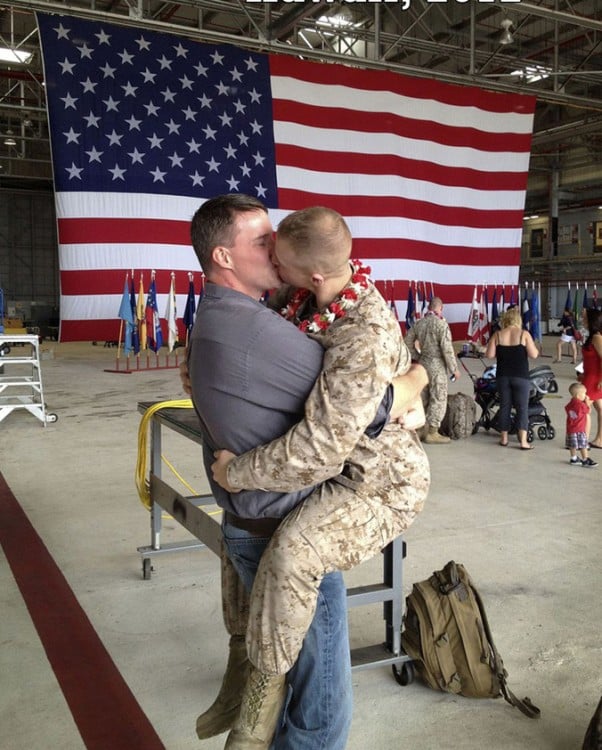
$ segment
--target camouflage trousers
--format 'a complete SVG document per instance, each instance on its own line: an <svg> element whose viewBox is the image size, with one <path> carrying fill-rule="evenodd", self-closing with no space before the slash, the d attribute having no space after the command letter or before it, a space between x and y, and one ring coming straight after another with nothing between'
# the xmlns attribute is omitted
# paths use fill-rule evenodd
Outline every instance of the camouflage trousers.
<svg viewBox="0 0 602 750"><path fill-rule="evenodd" d="M448 375L444 364L439 359L427 360L419 360L426 370L429 378L429 383L423 391L422 396L426 414L426 419L427 425L434 427L439 428L445 415L447 407L448 385Z"/></svg>
<svg viewBox="0 0 602 750"><path fill-rule="evenodd" d="M246 635L249 617L249 595L230 559L226 553L224 545L222 542L220 558L221 574L222 608L225 627L229 635Z"/></svg>
<svg viewBox="0 0 602 750"><path fill-rule="evenodd" d="M430 482L428 461L421 447L417 444L410 458L403 461L404 480L391 468L384 466L377 481L362 483L356 490L331 480L322 485L284 519L262 556L252 591L247 639L247 649L250 660L259 670L271 674L284 674L295 664L305 636L314 616L319 586L324 575L335 570L347 570L372 557L406 530L423 507Z"/></svg>

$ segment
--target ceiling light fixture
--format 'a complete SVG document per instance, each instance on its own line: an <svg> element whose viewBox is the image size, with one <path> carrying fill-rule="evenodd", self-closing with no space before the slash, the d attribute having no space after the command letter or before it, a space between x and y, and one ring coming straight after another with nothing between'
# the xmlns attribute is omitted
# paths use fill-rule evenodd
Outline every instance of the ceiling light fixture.
<svg viewBox="0 0 602 750"><path fill-rule="evenodd" d="M508 45L514 43L514 38L510 30L513 24L511 20L506 17L501 21L501 26L503 30L499 38L498 43L501 45Z"/></svg>
<svg viewBox="0 0 602 750"><path fill-rule="evenodd" d="M33 56L33 53L20 50L15 50L9 47L0 46L0 61L21 64L28 64L31 60Z"/></svg>
<svg viewBox="0 0 602 750"><path fill-rule="evenodd" d="M4 145L9 146L17 146L16 141L13 136L13 133L11 129L8 129L6 135L4 142Z"/></svg>

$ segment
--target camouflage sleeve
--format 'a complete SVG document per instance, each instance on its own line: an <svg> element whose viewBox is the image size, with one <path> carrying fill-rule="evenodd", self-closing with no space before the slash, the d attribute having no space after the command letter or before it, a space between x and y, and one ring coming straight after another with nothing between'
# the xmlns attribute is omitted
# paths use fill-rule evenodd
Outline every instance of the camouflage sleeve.
<svg viewBox="0 0 602 750"><path fill-rule="evenodd" d="M346 460L374 417L387 386L395 375L407 371L411 363L409 352L402 342L397 322L393 322L396 328L376 324L360 326L348 316L331 333L324 357L323 368L306 402L304 418L283 436L234 459L228 467L228 481L237 488L289 491L319 483L340 473Z"/></svg>
<svg viewBox="0 0 602 750"><path fill-rule="evenodd" d="M458 368L452 341L451 331L447 322L444 322L444 326L442 326L442 332L440 345L443 357L445 361L446 367L449 373L455 372Z"/></svg>
<svg viewBox="0 0 602 750"><path fill-rule="evenodd" d="M414 354L415 350L415 345L416 335L415 326L412 326L408 331L405 338L405 343L411 354Z"/></svg>

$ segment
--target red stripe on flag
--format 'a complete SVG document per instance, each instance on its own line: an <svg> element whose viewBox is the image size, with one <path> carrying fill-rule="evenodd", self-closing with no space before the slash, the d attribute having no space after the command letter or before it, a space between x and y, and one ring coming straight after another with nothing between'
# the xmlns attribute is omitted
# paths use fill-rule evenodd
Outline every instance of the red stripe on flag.
<svg viewBox="0 0 602 750"><path fill-rule="evenodd" d="M289 122L323 129L339 128L375 134L384 133L417 140L434 142L452 147L462 147L496 153L509 151L514 152L524 152L530 150L531 134L515 133L498 133L495 139L491 139L491 133L468 127L457 127L420 119L400 116L389 112L365 112L355 109L346 109L312 105L285 99L274 99L272 109L275 121Z"/></svg>
<svg viewBox="0 0 602 750"><path fill-rule="evenodd" d="M61 320L60 329L60 342L81 341L119 341L120 325L121 321L119 319L111 320L105 320L86 319L84 320Z"/></svg>
<svg viewBox="0 0 602 750"><path fill-rule="evenodd" d="M437 164L391 154L381 158L370 154L347 153L319 151L296 146L276 144L276 158L279 165L315 170L315 160L319 159L319 171L344 174L389 175L399 175L406 179L413 179L444 186L468 188L495 192L502 191L521 191L525 189L527 178L527 173L501 172L491 173L471 169L441 166Z"/></svg>
<svg viewBox="0 0 602 750"><path fill-rule="evenodd" d="M510 266L517 265L520 261L520 248L478 247L458 247L444 246L411 240L399 239L382 239L361 238L353 240L353 257L369 260L374 259L394 261L396 259L415 260L427 263L444 264L450 266Z"/></svg>
<svg viewBox="0 0 602 750"><path fill-rule="evenodd" d="M282 55L270 55L270 71L272 76L287 76L301 80L326 85L337 85L374 91L391 91L401 95L424 100L435 100L448 104L470 107L475 107L494 113L502 113L513 112L530 115L534 112L536 99L532 96L500 93L467 87L413 77L408 77L384 70L373 71L338 65L305 61L301 64L296 58Z"/></svg>
<svg viewBox="0 0 602 750"><path fill-rule="evenodd" d="M522 219L523 214L522 210L506 211L485 211L453 206L449 207L426 202L386 196L371 197L363 196L344 196L327 194L307 193L297 190L279 189L279 200L281 209L292 210L317 205L324 205L336 210L344 216L401 217L408 219L420 220L441 225L480 228L514 229Z"/></svg>
<svg viewBox="0 0 602 750"><path fill-rule="evenodd" d="M101 270L87 270L65 271L61 272L61 291L64 296L82 296L94 294L111 295L118 295L123 288L124 273L132 269L103 269ZM171 271L163 269L155 270L155 275L158 294L166 294L169 290L171 278ZM184 293L188 288L189 279L188 271L175 271L175 289ZM151 269L134 269L134 277L137 283L141 272L145 280L150 279ZM192 271L195 275L195 288L197 295L200 290L200 271Z"/></svg>
<svg viewBox="0 0 602 750"><path fill-rule="evenodd" d="M190 221L164 220L160 219L102 218L73 218L58 220L58 228L59 240L60 244L141 243L184 245L191 246L190 233Z"/></svg>

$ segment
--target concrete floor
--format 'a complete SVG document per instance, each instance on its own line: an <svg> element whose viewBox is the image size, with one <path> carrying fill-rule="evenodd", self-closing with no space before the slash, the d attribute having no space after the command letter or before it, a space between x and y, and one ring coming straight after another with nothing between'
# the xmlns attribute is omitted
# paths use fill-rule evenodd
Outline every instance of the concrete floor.
<svg viewBox="0 0 602 750"><path fill-rule="evenodd" d="M554 366L560 394L543 399L558 434L553 441L536 439L533 453L497 446L498 433L484 433L444 446L427 446L433 473L432 490L424 512L407 534L408 554L404 567L405 591L452 558L465 564L483 593L496 643L509 673L509 687L519 696L528 695L543 713L538 721L529 720L502 700L472 700L433 691L416 682L404 689L394 681L389 667L353 673L355 713L348 749L491 750L578 750L602 690L600 560L602 531L601 470L570 467L564 445L564 405L574 369L567 362ZM194 734L195 716L211 702L217 690L226 658L226 640L221 619L217 558L206 549L156 557L151 581L142 580L139 547L150 542L149 515L139 501L134 484L140 402L183 398L176 370L158 370L127 375L103 371L114 367L116 350L89 344L43 344L43 376L48 409L58 414L58 422L45 426L25 412L13 413L0 424L0 471L67 580L105 646L167 750L222 749L225 736L199 743ZM1 622L0 655L0 746L5 750L55 749L76 750L85 747L3 553L0 559ZM196 492L207 490L198 447L176 434L166 435L162 451ZM381 606L352 609L349 616L353 646L384 640ZM381 564L378 558L347 575L350 585L379 581ZM162 542L189 539L178 523L165 518ZM452 390L474 391L465 372ZM464 360L474 374L483 371L479 360ZM544 338L544 351L551 355L557 338Z"/></svg>

